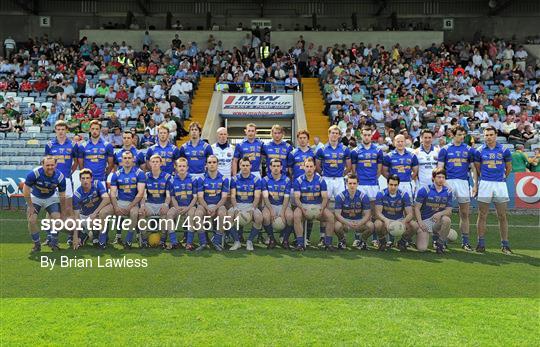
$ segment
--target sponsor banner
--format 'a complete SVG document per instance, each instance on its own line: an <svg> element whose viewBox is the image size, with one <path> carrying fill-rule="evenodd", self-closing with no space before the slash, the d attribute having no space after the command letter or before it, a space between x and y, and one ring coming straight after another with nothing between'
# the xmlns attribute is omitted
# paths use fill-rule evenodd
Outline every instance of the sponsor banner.
<svg viewBox="0 0 540 347"><path fill-rule="evenodd" d="M30 171L20 170L0 170L0 186L7 186L7 194L10 196L19 192L18 186L22 182L24 182L27 175Z"/></svg>
<svg viewBox="0 0 540 347"><path fill-rule="evenodd" d="M523 173L514 173L515 177L515 193L510 195L515 197L515 208L534 209L540 209L540 173L536 172L525 172Z"/></svg>
<svg viewBox="0 0 540 347"><path fill-rule="evenodd" d="M292 94L223 94L222 109L221 113L227 115L254 115L252 114L277 116L295 113L294 112L294 99Z"/></svg>

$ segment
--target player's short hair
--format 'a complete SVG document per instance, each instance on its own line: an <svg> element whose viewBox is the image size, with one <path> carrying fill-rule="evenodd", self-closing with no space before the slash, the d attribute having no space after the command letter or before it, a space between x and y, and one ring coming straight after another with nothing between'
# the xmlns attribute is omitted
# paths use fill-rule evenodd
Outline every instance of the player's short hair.
<svg viewBox="0 0 540 347"><path fill-rule="evenodd" d="M158 154L153 154L150 158L150 160L157 158L161 159L159 160L162 161L163 161L163 158Z"/></svg>
<svg viewBox="0 0 540 347"><path fill-rule="evenodd" d="M352 173L348 173L346 177L347 179L347 183L348 181L348 180L353 179L358 181L358 177L355 173L351 172Z"/></svg>
<svg viewBox="0 0 540 347"><path fill-rule="evenodd" d="M331 131L336 130L338 131L341 136L341 130L337 125L333 125L328 128L328 133L329 135Z"/></svg>
<svg viewBox="0 0 540 347"><path fill-rule="evenodd" d="M315 166L315 161L313 157L306 157L304 160L304 164L308 162L310 162L314 164Z"/></svg>
<svg viewBox="0 0 540 347"><path fill-rule="evenodd" d="M132 132L128 130L127 130L123 132L123 135L128 134L132 137L134 136Z"/></svg>
<svg viewBox="0 0 540 347"><path fill-rule="evenodd" d="M247 156L243 156L240 160L240 162L247 162L251 163L251 161L249 157Z"/></svg>
<svg viewBox="0 0 540 347"><path fill-rule="evenodd" d="M432 175L433 180L436 176L441 174L444 175L445 179L447 178L447 173L445 169L441 167L438 167L434 169L433 168Z"/></svg>
<svg viewBox="0 0 540 347"><path fill-rule="evenodd" d="M488 125L488 126L484 128L484 132L491 131L495 132L495 134L497 134L497 130L494 126L490 125Z"/></svg>
<svg viewBox="0 0 540 347"><path fill-rule="evenodd" d="M209 155L206 159L206 161L207 163L210 158L216 159L217 162L218 160L218 159L216 155L212 154L213 155Z"/></svg>
<svg viewBox="0 0 540 347"><path fill-rule="evenodd" d="M180 163L186 163L187 165L188 161L185 157L181 157L179 158L175 161L175 165L178 165Z"/></svg>
<svg viewBox="0 0 540 347"><path fill-rule="evenodd" d="M79 174L79 178L82 178L83 175L87 174L91 176L92 177L93 177L93 173L91 169L87 168L83 168L80 172Z"/></svg>
<svg viewBox="0 0 540 347"><path fill-rule="evenodd" d="M423 136L425 134L429 134L433 136L434 134L432 130L428 128L424 128L426 129L422 129L420 133L420 136Z"/></svg>
<svg viewBox="0 0 540 347"><path fill-rule="evenodd" d="M54 156L50 155L45 155L47 156L44 156L41 162L42 166L46 160L52 159L56 164L57 160Z"/></svg>
<svg viewBox="0 0 540 347"><path fill-rule="evenodd" d="M309 140L310 136L310 134L308 130L306 129L302 129L298 131L296 135L297 138L301 135L303 134L307 136Z"/></svg>
<svg viewBox="0 0 540 347"><path fill-rule="evenodd" d="M217 133L218 133L224 130L228 133L227 128L223 127L219 127L216 132Z"/></svg>
<svg viewBox="0 0 540 347"><path fill-rule="evenodd" d="M161 129L165 129L169 134L170 130L168 126L164 124L162 124L158 126L158 132Z"/></svg>
<svg viewBox="0 0 540 347"><path fill-rule="evenodd" d="M248 123L247 125L246 123L245 129L252 127L256 129L257 129L257 127L255 123Z"/></svg>
<svg viewBox="0 0 540 347"><path fill-rule="evenodd" d="M277 124L274 124L271 129L272 133L274 130L279 131L282 133L285 133L284 129L281 125Z"/></svg>
<svg viewBox="0 0 540 347"><path fill-rule="evenodd" d="M90 127L94 125L98 125L101 130L102 125L100 121L98 120L92 120L90 123Z"/></svg>
<svg viewBox="0 0 540 347"><path fill-rule="evenodd" d="M63 127L67 129L68 127L67 122L63 120L60 120L56 121L54 128L56 129L58 127Z"/></svg>
<svg viewBox="0 0 540 347"><path fill-rule="evenodd" d="M460 125L457 125L453 127L452 126L451 131L452 135L456 135L458 131L461 131L466 133L467 132L465 128L464 127Z"/></svg>
<svg viewBox="0 0 540 347"><path fill-rule="evenodd" d="M372 126L366 125L364 125L361 130L363 133L363 131L367 131L371 132L374 130L370 127Z"/></svg>
<svg viewBox="0 0 540 347"><path fill-rule="evenodd" d="M398 185L399 185L401 181L400 180L399 176L397 174L393 174L391 175L387 178L387 182L388 184L391 180L396 181L397 181Z"/></svg>
<svg viewBox="0 0 540 347"><path fill-rule="evenodd" d="M134 157L133 153L130 151L125 151L122 153L122 157L124 157L124 155L128 154L133 157Z"/></svg>
<svg viewBox="0 0 540 347"><path fill-rule="evenodd" d="M272 158L270 161L270 166L275 163L279 163L277 164L282 165L282 161L280 159L276 158Z"/></svg>
<svg viewBox="0 0 540 347"><path fill-rule="evenodd" d="M190 130L194 127L195 127L200 131L198 132L202 132L202 128L199 122L195 121L192 121L194 122L191 122L188 128L188 130Z"/></svg>

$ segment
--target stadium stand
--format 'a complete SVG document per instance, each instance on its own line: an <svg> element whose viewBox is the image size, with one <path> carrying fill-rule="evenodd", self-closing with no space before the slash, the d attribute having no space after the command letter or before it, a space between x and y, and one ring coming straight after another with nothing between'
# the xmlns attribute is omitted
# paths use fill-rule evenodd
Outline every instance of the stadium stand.
<svg viewBox="0 0 540 347"><path fill-rule="evenodd" d="M399 133L406 134L408 147L418 146L419 130L426 126L434 130L437 144L443 145L449 142L448 128L457 123L468 129L467 144L476 145L482 143L481 128L491 123L499 130L499 142L511 148L522 143L533 167L538 163L540 79L540 67L526 64L527 54L520 45L502 40L483 39L477 42L446 43L423 50L417 47L385 47L375 44L337 45L324 49L315 42L307 44L300 38L295 46L285 51L272 46L269 54L261 59L261 53L247 43L241 50L227 51L210 39L207 47L171 45L166 51L146 46L138 52L125 43L96 45L84 37L77 45L65 45L61 42L35 41L20 49L10 60L0 59L0 132L1 168L22 169L37 164L45 143L54 137L53 126L58 119L68 120L71 135L78 134L84 139L90 119L101 119L105 125L104 138L110 139L115 128L130 129L141 137L145 131L155 136L156 126L165 121L164 115L169 114L177 128L177 141L185 137L184 121L191 119L204 123L213 90L228 92L286 92L291 90L289 77L296 79L303 94L306 116L310 130L324 142L329 123L338 125L344 134L344 143L354 145L360 128L367 123L377 129L375 136L383 149L392 149L392 137Z"/></svg>

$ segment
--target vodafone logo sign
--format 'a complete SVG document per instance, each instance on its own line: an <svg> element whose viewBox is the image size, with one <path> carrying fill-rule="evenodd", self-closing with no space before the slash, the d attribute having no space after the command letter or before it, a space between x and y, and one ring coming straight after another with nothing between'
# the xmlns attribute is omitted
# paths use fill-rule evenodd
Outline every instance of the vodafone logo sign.
<svg viewBox="0 0 540 347"><path fill-rule="evenodd" d="M529 208L540 208L540 173L516 173L515 176L516 203L516 207Z"/></svg>

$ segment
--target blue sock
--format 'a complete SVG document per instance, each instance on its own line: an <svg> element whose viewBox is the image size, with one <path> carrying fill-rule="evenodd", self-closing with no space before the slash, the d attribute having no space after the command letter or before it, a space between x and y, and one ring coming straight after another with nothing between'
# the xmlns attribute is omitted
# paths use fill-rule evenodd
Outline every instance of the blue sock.
<svg viewBox="0 0 540 347"><path fill-rule="evenodd" d="M199 240L201 245L206 245L207 243L206 233L204 232L200 232L199 235Z"/></svg>
<svg viewBox="0 0 540 347"><path fill-rule="evenodd" d="M129 244L131 244L133 239L134 233L134 231L128 231L126 237L126 242Z"/></svg>
<svg viewBox="0 0 540 347"><path fill-rule="evenodd" d="M249 235L248 240L253 241L258 235L259 234L259 230L254 227L253 226Z"/></svg>
<svg viewBox="0 0 540 347"><path fill-rule="evenodd" d="M161 234L160 243L165 243L167 239L167 233L163 233Z"/></svg>
<svg viewBox="0 0 540 347"><path fill-rule="evenodd" d="M72 243L73 239L73 232L71 232L68 234L67 241L69 242L71 241Z"/></svg>
<svg viewBox="0 0 540 347"><path fill-rule="evenodd" d="M313 221L307 221L307 238L309 239L311 238L311 234L313 226Z"/></svg>
<svg viewBox="0 0 540 347"><path fill-rule="evenodd" d="M283 237L284 241L288 241L293 228L294 227L290 226L287 225L283 231Z"/></svg>
<svg viewBox="0 0 540 347"><path fill-rule="evenodd" d="M51 232L51 239L50 241L51 245L57 245L58 243L58 234L56 233L52 234Z"/></svg>
<svg viewBox="0 0 540 347"><path fill-rule="evenodd" d="M39 232L35 232L37 233L33 233L32 232L31 237L34 243L40 243L40 236Z"/></svg>
<svg viewBox="0 0 540 347"><path fill-rule="evenodd" d="M324 242L326 246L332 245L332 236L325 236L324 238Z"/></svg>
<svg viewBox="0 0 540 347"><path fill-rule="evenodd" d="M107 241L107 233L100 233L99 236L99 242L101 245L105 245Z"/></svg>
<svg viewBox="0 0 540 347"><path fill-rule="evenodd" d="M273 227L271 223L270 225L266 226L264 226L264 228L267 234L271 240L273 240L275 239L273 231Z"/></svg>
<svg viewBox="0 0 540 347"><path fill-rule="evenodd" d="M462 244L469 244L469 235L467 234L462 234Z"/></svg>
<svg viewBox="0 0 540 347"><path fill-rule="evenodd" d="M502 240L501 243L502 247L509 247L509 241L507 240Z"/></svg>
<svg viewBox="0 0 540 347"><path fill-rule="evenodd" d="M485 247L485 239L483 238L478 238L478 245L482 247Z"/></svg>
<svg viewBox="0 0 540 347"><path fill-rule="evenodd" d="M304 247L305 243L304 238L303 236L298 236L296 237L297 245Z"/></svg>
<svg viewBox="0 0 540 347"><path fill-rule="evenodd" d="M326 235L326 228L321 225L320 228L320 235L321 237L325 237Z"/></svg>
<svg viewBox="0 0 540 347"><path fill-rule="evenodd" d="M186 232L186 243L188 244L192 244L194 239L194 232L190 231Z"/></svg>
<svg viewBox="0 0 540 347"><path fill-rule="evenodd" d="M212 239L212 243L217 245L221 246L223 237L223 234L218 232L214 232L213 235Z"/></svg>
<svg viewBox="0 0 540 347"><path fill-rule="evenodd" d="M172 231L174 232L170 232L169 236L170 238L171 244L175 245L178 244L176 233L176 232Z"/></svg>
<svg viewBox="0 0 540 347"><path fill-rule="evenodd" d="M239 241L239 235L236 229L237 228L233 228L229 231L231 236L235 242Z"/></svg>
<svg viewBox="0 0 540 347"><path fill-rule="evenodd" d="M433 242L438 242L439 238L439 235L437 234L433 234L432 238Z"/></svg>

